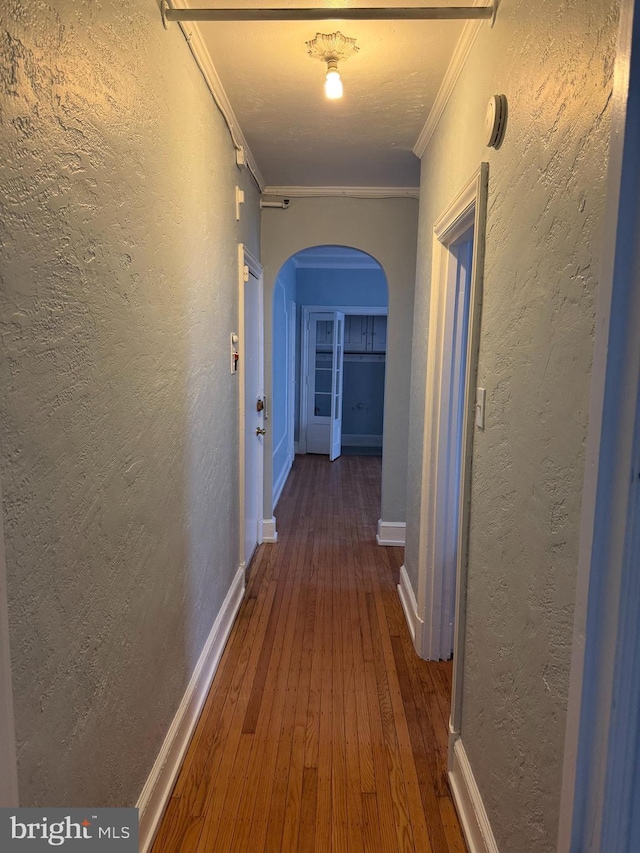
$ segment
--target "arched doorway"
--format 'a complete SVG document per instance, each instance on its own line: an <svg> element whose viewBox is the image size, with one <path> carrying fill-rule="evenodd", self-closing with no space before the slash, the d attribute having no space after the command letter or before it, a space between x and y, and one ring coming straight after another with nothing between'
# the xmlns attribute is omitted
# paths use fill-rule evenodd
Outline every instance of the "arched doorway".
<svg viewBox="0 0 640 853"><path fill-rule="evenodd" d="M272 374L272 502L276 506L296 452L325 454L333 459L342 452L350 454L382 455L388 288L386 275L379 262L366 252L347 246L323 245L306 248L292 255L282 266L276 278L273 291L271 364Z"/></svg>

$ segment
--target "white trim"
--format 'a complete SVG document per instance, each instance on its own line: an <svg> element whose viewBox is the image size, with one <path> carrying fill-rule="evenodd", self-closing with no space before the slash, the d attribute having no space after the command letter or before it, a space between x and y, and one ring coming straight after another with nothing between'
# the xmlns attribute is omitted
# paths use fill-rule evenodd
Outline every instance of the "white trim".
<svg viewBox="0 0 640 853"><path fill-rule="evenodd" d="M263 190L263 195L288 198L337 197L370 198L419 198L420 187L369 187L347 186L266 186Z"/></svg>
<svg viewBox="0 0 640 853"><path fill-rule="evenodd" d="M235 147L244 149L245 159L261 191L265 188L265 180L250 149L215 67L198 24L194 22L178 22L181 28L208 87L228 126ZM178 9L190 8L187 0L172 0L172 7Z"/></svg>
<svg viewBox="0 0 640 853"><path fill-rule="evenodd" d="M140 853L146 853L150 849L169 800L191 738L193 734L244 595L245 583L245 567L240 565L213 625L179 707L168 731L159 753L137 803L140 814Z"/></svg>
<svg viewBox="0 0 640 853"><path fill-rule="evenodd" d="M302 452L300 449L300 442L295 440L294 445L294 455L298 455Z"/></svg>
<svg viewBox="0 0 640 853"><path fill-rule="evenodd" d="M0 774L0 807L18 807L17 761L14 719L12 676L9 642L9 629L6 564L2 511L2 489L0 483L0 766L3 770Z"/></svg>
<svg viewBox="0 0 640 853"><path fill-rule="evenodd" d="M408 576L405 565L402 565L400 569L400 582L397 587L398 592L412 640L415 647L417 634L421 637L421 631L422 621L419 616L417 610L417 603L411 582Z"/></svg>
<svg viewBox="0 0 640 853"><path fill-rule="evenodd" d="M378 306L374 307L364 306L352 306L334 305L330 306L308 305L302 305L302 318L305 322L309 320L309 314L314 313L334 312L337 311L346 315L358 315L368 316L372 315L381 316L388 316L388 307L384 307Z"/></svg>
<svg viewBox="0 0 640 853"><path fill-rule="evenodd" d="M637 60L640 49L640 1L622 0L614 76L606 207L604 216L603 253L599 282L582 502L572 651L558 839L558 853L638 849L628 835L633 793L630 770L637 759L628 739L637 732L637 698L628 705L629 693L639 689L637 614L629 582L637 573L638 555L628 508L632 493L634 455L633 432L639 393L640 343L637 332L640 322L640 260L637 249L640 239L638 136L638 91ZM630 72L636 75L630 87Z"/></svg>
<svg viewBox="0 0 640 853"><path fill-rule="evenodd" d="M349 447L382 447L382 443L383 435L350 434L342 433L342 445Z"/></svg>
<svg viewBox="0 0 640 853"><path fill-rule="evenodd" d="M278 540L278 534L276 528L276 518L273 517L269 519L264 519L262 523L263 531L262 541L265 543L276 543Z"/></svg>
<svg viewBox="0 0 640 853"><path fill-rule="evenodd" d="M381 546L405 546L406 522L389 522L378 519L378 530L376 536L377 544Z"/></svg>
<svg viewBox="0 0 640 853"><path fill-rule="evenodd" d="M499 853L498 849L477 784L473 775L462 741L458 735L452 733L450 737L449 754L449 782L469 853Z"/></svg>
<svg viewBox="0 0 640 853"><path fill-rule="evenodd" d="M371 256L361 252L359 257L352 260L332 258L331 256L324 258L317 256L308 257L303 255L302 258L294 255L291 259L296 269L328 269L332 270L336 269L361 270L380 270L380 264Z"/></svg>
<svg viewBox="0 0 640 853"><path fill-rule="evenodd" d="M455 616L454 623L454 676L452 706L452 718L458 732L464 653L464 616L465 612L469 482L473 432L476 371L483 272L488 178L488 164L484 163L433 225L433 251L424 420L425 434L423 453L418 554L418 612L424 621L423 642L419 655L428 660L446 659L451 655L450 628L442 624L445 607L445 540L452 530L445 528L446 504L453 487L459 494ZM462 459L460 472L453 470L447 464L449 428L443 431L442 424L452 423L450 391L446 378L452 372L451 363L453 352L448 350L445 328L451 326L447 296L451 282L449 271L452 258L449 247L472 226L474 231L469 300L468 333L462 431ZM455 484L451 477L460 477Z"/></svg>
<svg viewBox="0 0 640 853"><path fill-rule="evenodd" d="M415 155L421 158L424 154L431 138L445 110L483 22L482 20L470 21L465 22L462 32L442 81L440 88L433 103L430 113L413 149ZM473 6L483 6L488 5L484 0L474 0Z"/></svg>

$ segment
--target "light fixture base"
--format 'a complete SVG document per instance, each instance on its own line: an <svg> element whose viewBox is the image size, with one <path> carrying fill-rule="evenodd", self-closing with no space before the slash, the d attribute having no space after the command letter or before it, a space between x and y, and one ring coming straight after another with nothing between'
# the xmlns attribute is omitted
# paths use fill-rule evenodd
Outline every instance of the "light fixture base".
<svg viewBox="0 0 640 853"><path fill-rule="evenodd" d="M169 4L168 0L162 0L161 5L161 13L163 25L166 31L169 27L169 21L167 17L167 11L171 8Z"/></svg>
<svg viewBox="0 0 640 853"><path fill-rule="evenodd" d="M328 34L317 33L316 37L306 43L310 57L319 59L324 62L334 61L339 62L343 62L360 50L355 43L357 39L346 37L338 31L334 33Z"/></svg>

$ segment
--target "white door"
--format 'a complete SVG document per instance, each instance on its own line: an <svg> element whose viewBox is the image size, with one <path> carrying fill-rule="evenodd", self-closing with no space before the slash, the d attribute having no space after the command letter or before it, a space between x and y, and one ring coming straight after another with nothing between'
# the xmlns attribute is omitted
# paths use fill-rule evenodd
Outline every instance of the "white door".
<svg viewBox="0 0 640 853"><path fill-rule="evenodd" d="M330 433L330 462L341 456L342 413L343 391L343 364L345 319L343 314L335 311L335 329L333 353L332 394L333 406Z"/></svg>
<svg viewBox="0 0 640 853"><path fill-rule="evenodd" d="M243 527L243 562L248 566L257 545L262 543L262 503L264 434L263 386L262 274L260 266L243 250L242 255L243 289L242 293L243 317L240 357L240 369L243 380L241 417L243 426L243 454L244 458L243 489L244 522Z"/></svg>
<svg viewBox="0 0 640 853"><path fill-rule="evenodd" d="M340 453L340 442L341 422L343 349L344 333L344 315L338 312L314 312L309 315L307 373L305 379L307 387L307 452L328 455L333 459ZM337 444L338 452L333 455Z"/></svg>
<svg viewBox="0 0 640 853"><path fill-rule="evenodd" d="M445 514L442 561L443 567L443 610L441 628L441 642L442 656L448 658L453 654L457 563L458 565L459 507L462 485L461 481L463 442L465 385L469 323L470 293L473 247L473 233L464 235L450 250L455 262L451 264L452 281L448 293L449 305L447 309L448 324L445 333L445 347L451 351L451 360L443 364L443 386L450 395L441 427L446 438L446 466L451 475L445 482L444 508Z"/></svg>

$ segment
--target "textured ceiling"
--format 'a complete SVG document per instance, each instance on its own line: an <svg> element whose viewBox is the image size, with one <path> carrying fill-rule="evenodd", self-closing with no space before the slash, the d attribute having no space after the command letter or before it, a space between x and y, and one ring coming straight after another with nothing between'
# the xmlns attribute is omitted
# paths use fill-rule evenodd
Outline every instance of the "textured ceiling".
<svg viewBox="0 0 640 853"><path fill-rule="evenodd" d="M326 22L235 23L199 23L200 30L244 134L269 186L417 186L419 182L419 161L411 151L429 113L464 25L456 21ZM323 87L326 65L308 56L305 43L319 32L328 33L338 31L357 40L360 52L340 66L344 87L344 97L336 102L325 99ZM335 6L331 0L267 2L244 0L242 7ZM406 0L359 0L358 6L412 5ZM192 1L189 6L230 6L235 4ZM433 0L433 5L448 5L440 0Z"/></svg>

